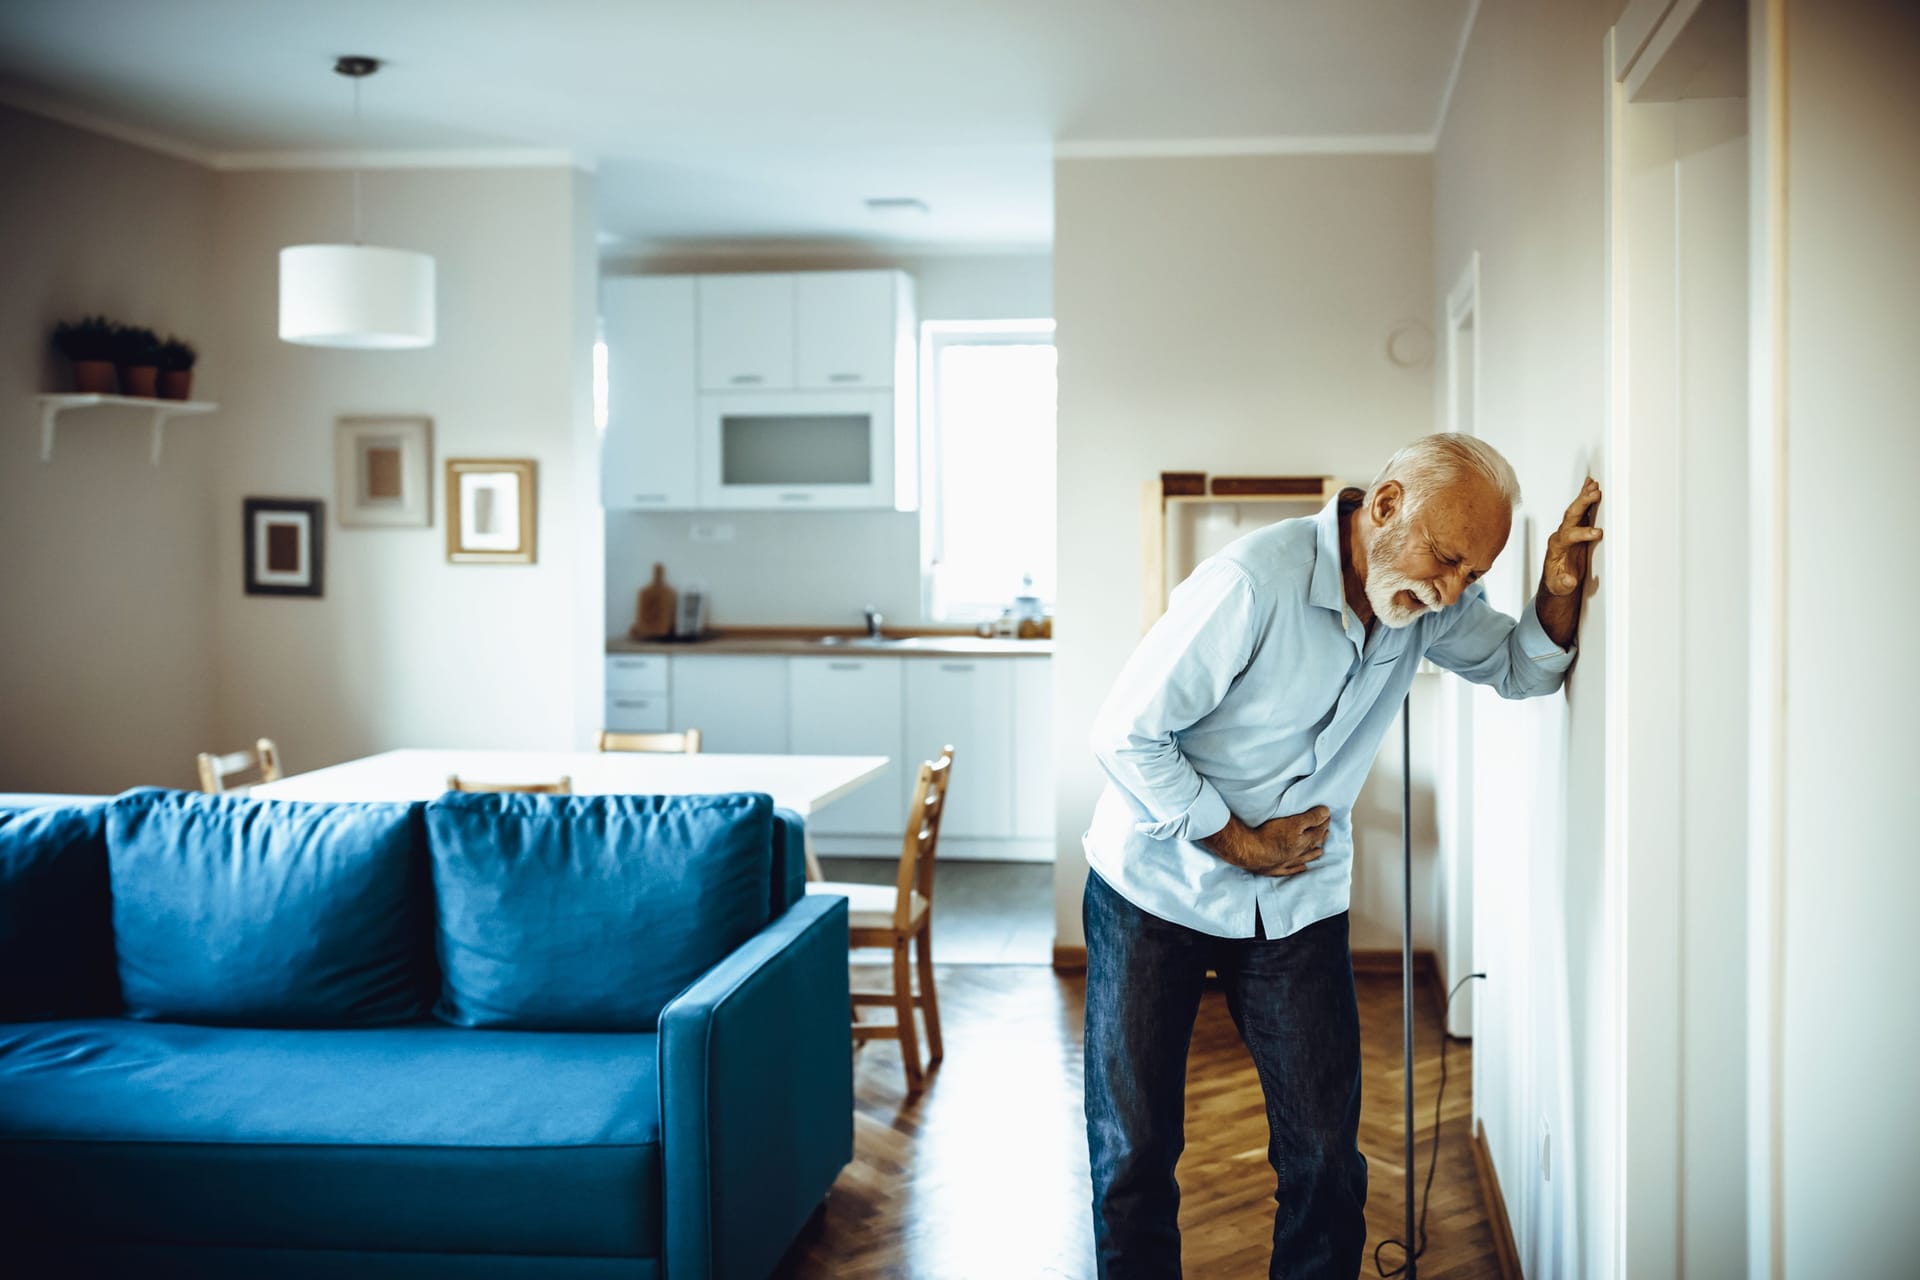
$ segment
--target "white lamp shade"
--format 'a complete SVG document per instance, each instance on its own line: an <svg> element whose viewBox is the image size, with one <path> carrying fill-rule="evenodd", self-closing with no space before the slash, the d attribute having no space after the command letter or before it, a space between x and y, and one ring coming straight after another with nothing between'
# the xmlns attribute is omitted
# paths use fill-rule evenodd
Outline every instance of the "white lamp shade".
<svg viewBox="0 0 1920 1280"><path fill-rule="evenodd" d="M435 340L435 261L430 255L398 249L352 245L309 244L284 247L280 252L279 331L282 340L303 345L363 349L398 349L431 346Z"/></svg>

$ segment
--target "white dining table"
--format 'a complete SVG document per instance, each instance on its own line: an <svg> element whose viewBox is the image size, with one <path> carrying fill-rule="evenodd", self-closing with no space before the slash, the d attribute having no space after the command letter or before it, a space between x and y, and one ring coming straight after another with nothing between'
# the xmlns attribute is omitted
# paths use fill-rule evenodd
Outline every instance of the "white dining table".
<svg viewBox="0 0 1920 1280"><path fill-rule="evenodd" d="M332 801L405 801L433 799L446 792L449 775L480 783L541 783L568 777L573 795L675 795L756 792L770 795L776 805L808 817L882 774L890 760L883 756L677 754L412 748L393 750L253 786L248 793L253 798ZM810 878L820 878L809 839L807 856Z"/></svg>

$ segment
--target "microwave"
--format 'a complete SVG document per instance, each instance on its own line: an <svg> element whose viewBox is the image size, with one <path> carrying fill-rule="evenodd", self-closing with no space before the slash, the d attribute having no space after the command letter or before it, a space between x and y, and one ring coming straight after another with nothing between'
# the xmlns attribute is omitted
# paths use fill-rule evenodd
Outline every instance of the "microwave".
<svg viewBox="0 0 1920 1280"><path fill-rule="evenodd" d="M893 390L762 392L701 396L700 408L700 501L706 507L776 509L913 509L915 493L915 454L911 439L911 414L896 414L896 394Z"/></svg>

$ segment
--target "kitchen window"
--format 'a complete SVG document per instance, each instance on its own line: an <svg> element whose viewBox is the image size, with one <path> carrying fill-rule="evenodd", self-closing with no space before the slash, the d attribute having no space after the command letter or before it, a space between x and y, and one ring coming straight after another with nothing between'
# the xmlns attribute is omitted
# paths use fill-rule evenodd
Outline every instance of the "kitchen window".
<svg viewBox="0 0 1920 1280"><path fill-rule="evenodd" d="M927 616L940 621L975 622L997 618L1021 591L1024 576L1031 575L1034 591L1051 608L1056 592L1056 360L1053 321L927 322L922 328L923 483L922 538Z"/></svg>

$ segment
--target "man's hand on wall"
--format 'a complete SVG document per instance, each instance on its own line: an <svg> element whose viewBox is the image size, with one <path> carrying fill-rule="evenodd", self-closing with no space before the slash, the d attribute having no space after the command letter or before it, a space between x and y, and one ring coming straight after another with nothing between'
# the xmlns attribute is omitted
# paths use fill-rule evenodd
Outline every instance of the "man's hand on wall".
<svg viewBox="0 0 1920 1280"><path fill-rule="evenodd" d="M1227 862L1258 874L1288 877L1304 871L1323 854L1331 811L1325 806L1318 806L1301 814L1274 818L1255 828L1249 827L1237 817L1230 817L1226 827L1199 842Z"/></svg>
<svg viewBox="0 0 1920 1280"><path fill-rule="evenodd" d="M1571 646L1575 638L1582 591L1586 582L1592 546L1603 537L1603 531L1591 522L1602 495L1597 482L1589 477L1548 541L1539 592L1535 600L1535 611L1546 634L1564 650Z"/></svg>

